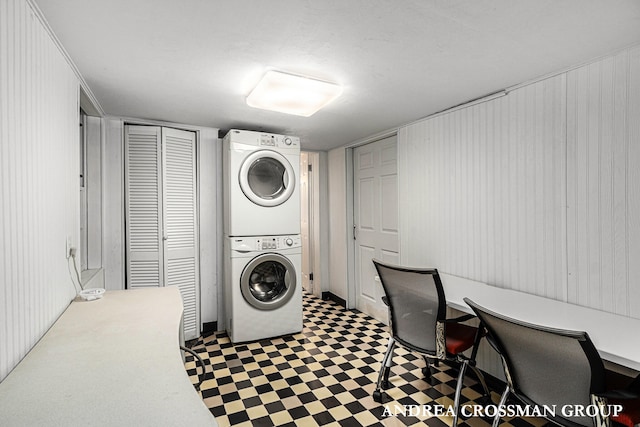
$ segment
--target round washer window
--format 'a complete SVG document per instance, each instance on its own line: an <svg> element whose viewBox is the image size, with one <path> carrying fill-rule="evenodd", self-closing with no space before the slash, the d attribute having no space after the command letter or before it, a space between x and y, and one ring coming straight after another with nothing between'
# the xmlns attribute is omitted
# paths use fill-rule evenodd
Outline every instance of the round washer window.
<svg viewBox="0 0 640 427"><path fill-rule="evenodd" d="M264 310L270 310L278 308L284 305L292 296L294 292L296 284L296 276L293 264L285 257L279 254L270 253L261 255L253 259L247 264L242 274L240 283L242 295L247 302L256 308Z"/></svg>
<svg viewBox="0 0 640 427"><path fill-rule="evenodd" d="M287 201L292 194L295 188L295 178L294 171L289 161L282 154L269 150L262 150L253 153L244 160L239 172L239 180L240 186L245 196L258 205L268 207L277 206Z"/></svg>

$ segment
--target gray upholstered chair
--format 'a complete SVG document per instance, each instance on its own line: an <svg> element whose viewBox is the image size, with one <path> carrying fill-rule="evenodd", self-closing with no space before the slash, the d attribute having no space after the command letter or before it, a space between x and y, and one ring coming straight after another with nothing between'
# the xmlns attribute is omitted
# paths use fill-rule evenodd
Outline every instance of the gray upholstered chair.
<svg viewBox="0 0 640 427"><path fill-rule="evenodd" d="M465 302L471 307L488 331L488 340L501 356L507 384L499 404L502 408L511 394L526 405L555 408L555 411L542 411L546 418L557 424L570 427L585 426L611 426L611 421L631 427L640 421L640 376L625 390L606 391L606 372L602 361L587 332L556 329L527 323L495 313L465 298ZM572 412L562 411L566 404L568 408L591 407L595 416L573 416ZM625 409L616 416L607 416L611 411L604 406L609 403L621 404ZM493 426L498 426L500 419L500 412L497 411ZM604 409L596 412L597 406Z"/></svg>
<svg viewBox="0 0 640 427"><path fill-rule="evenodd" d="M461 391L467 366L474 370L488 397L489 393L482 373L475 367L475 357L478 344L481 338L481 332L478 328L460 323L476 317L470 314L454 319L446 319L446 300L441 280L437 270L410 268L387 264L375 259L373 261L385 293L383 300L388 307L391 337L382 364L376 388L373 394L374 400L381 403L385 394L382 390L389 387L388 379L392 361L394 347L398 344L407 349L425 356L427 367L423 372L428 373L428 360L436 361L440 360L458 363L460 367L454 399L454 409L455 413L453 425L457 424ZM465 356L463 352L472 348L470 357Z"/></svg>

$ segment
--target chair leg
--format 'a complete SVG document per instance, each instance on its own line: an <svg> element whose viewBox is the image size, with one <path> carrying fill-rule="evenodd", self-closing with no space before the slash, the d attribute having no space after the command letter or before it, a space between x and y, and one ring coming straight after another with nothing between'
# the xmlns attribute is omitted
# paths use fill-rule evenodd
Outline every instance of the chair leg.
<svg viewBox="0 0 640 427"><path fill-rule="evenodd" d="M385 390L390 388L389 378L390 370L390 366L386 366L382 369L384 369L383 379L381 384L381 388Z"/></svg>
<svg viewBox="0 0 640 427"><path fill-rule="evenodd" d="M454 417L452 427L456 427L458 422L458 418L460 410L460 398L461 392L463 385L465 372L468 364L468 360L463 360L460 365L455 394L454 399Z"/></svg>
<svg viewBox="0 0 640 427"><path fill-rule="evenodd" d="M390 388L389 380L390 369L392 365L393 359L393 351L395 347L396 341L391 338L392 342L390 342L390 346L387 351L388 355L386 355L386 362L384 365L384 373L383 380L381 384L381 387L386 390L386 389Z"/></svg>
<svg viewBox="0 0 640 427"><path fill-rule="evenodd" d="M480 370L473 363L468 364L474 372L476 376L480 382L483 388L487 402L488 403L492 402L491 401L491 397L490 392L487 386L484 376Z"/></svg>
<svg viewBox="0 0 640 427"><path fill-rule="evenodd" d="M388 378L393 356L393 350L395 346L395 341L392 336L390 338L387 350L382 361L379 376L377 382L376 388L373 393L373 400L379 403L382 403L383 393L381 390L383 387L383 383L387 383L388 388Z"/></svg>
<svg viewBox="0 0 640 427"><path fill-rule="evenodd" d="M425 377L425 380L427 380L431 378L431 373L430 364L431 366L429 359L425 356L423 356L423 358L425 362L425 368L422 369L423 376Z"/></svg>
<svg viewBox="0 0 640 427"><path fill-rule="evenodd" d="M498 427L498 426L500 422L500 410L505 404L510 392L509 387L507 386L504 391L501 398L497 408L496 415L493 421L492 427Z"/></svg>

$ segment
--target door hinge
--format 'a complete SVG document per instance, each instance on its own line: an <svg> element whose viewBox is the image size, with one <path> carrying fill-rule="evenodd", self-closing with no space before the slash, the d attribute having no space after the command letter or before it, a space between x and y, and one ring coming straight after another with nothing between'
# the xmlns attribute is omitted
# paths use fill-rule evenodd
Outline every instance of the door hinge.
<svg viewBox="0 0 640 427"><path fill-rule="evenodd" d="M312 281L314 280L313 276L314 277L313 273L309 273L309 280Z"/></svg>
<svg viewBox="0 0 640 427"><path fill-rule="evenodd" d="M311 172L312 172L312 164L308 164L308 171Z"/></svg>

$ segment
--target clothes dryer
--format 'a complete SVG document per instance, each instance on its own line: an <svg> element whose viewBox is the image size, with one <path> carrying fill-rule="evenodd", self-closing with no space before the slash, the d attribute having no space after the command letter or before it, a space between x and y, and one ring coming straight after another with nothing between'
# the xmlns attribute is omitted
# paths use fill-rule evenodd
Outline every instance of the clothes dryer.
<svg viewBox="0 0 640 427"><path fill-rule="evenodd" d="M300 234L300 193L299 184L300 142L298 137L231 129L223 139L224 161L223 168L224 182L224 230L226 236L242 236L287 235Z"/></svg>
<svg viewBox="0 0 640 427"><path fill-rule="evenodd" d="M303 317L301 274L301 240L299 235L276 236L230 237L225 238L225 278L224 282L226 323L228 335L233 343L252 341L300 332L302 329Z"/></svg>

